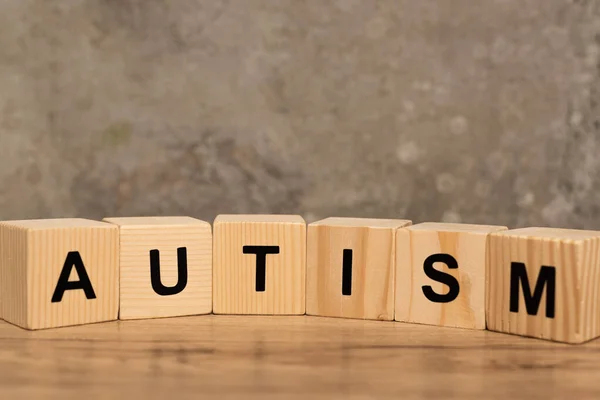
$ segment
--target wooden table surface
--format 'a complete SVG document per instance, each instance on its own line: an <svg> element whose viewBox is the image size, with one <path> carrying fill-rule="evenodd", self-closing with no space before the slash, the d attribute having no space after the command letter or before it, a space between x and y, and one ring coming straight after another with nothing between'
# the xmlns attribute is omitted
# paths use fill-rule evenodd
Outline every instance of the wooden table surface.
<svg viewBox="0 0 600 400"><path fill-rule="evenodd" d="M377 398L414 399L448 398L453 399L600 399L600 341L574 346L481 331L473 331L387 322L295 317L199 316L182 318L116 322L31 332L0 322L0 399L114 399L119 398L142 399L280 399L373 399Z"/></svg>

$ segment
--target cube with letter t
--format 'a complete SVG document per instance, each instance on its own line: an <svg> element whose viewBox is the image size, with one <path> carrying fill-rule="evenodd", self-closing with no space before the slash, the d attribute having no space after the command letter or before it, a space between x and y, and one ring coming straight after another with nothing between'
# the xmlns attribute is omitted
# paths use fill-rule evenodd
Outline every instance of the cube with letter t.
<svg viewBox="0 0 600 400"><path fill-rule="evenodd" d="M9 322L27 329L40 329L115 320L118 316L119 300L119 247L118 228L112 224L82 219L55 219L0 222L0 289L2 318Z"/></svg>
<svg viewBox="0 0 600 400"><path fill-rule="evenodd" d="M304 314L305 310L306 240L306 223L300 216L292 215L219 215L214 222L213 261L213 310L215 314L236 314L299 315Z"/></svg>
<svg viewBox="0 0 600 400"><path fill-rule="evenodd" d="M490 236L487 269L487 325L489 330L570 343L580 343L600 336L600 232L549 228L524 228L495 233Z"/></svg>

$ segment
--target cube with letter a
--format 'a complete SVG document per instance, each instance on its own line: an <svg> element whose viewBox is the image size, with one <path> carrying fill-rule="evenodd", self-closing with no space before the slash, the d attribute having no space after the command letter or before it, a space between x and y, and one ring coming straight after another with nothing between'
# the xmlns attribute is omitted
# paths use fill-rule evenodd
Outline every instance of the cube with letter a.
<svg viewBox="0 0 600 400"><path fill-rule="evenodd" d="M208 314L212 309L212 237L210 223L193 218L181 216L171 217L144 217L106 218L105 221L120 227L120 320Z"/></svg>
<svg viewBox="0 0 600 400"><path fill-rule="evenodd" d="M473 329L485 329L485 280L487 243L489 234L507 229L506 227L498 226L446 223L421 223L399 231L397 235L396 268L396 321Z"/></svg>
<svg viewBox="0 0 600 400"><path fill-rule="evenodd" d="M9 322L27 329L39 329L117 320L119 304L119 247L118 228L110 224L82 219L51 219L44 220L10 221L0 223L0 289L2 318Z"/></svg>
<svg viewBox="0 0 600 400"><path fill-rule="evenodd" d="M319 316L380 320L394 320L395 246L396 231L411 224L410 220L354 218L327 218L310 224L308 229L307 270L307 314Z"/></svg>
<svg viewBox="0 0 600 400"><path fill-rule="evenodd" d="M486 310L487 326L489 330L568 343L581 343L600 336L600 232L579 230L544 228L524 228L491 234L487 264L487 301Z"/></svg>
<svg viewBox="0 0 600 400"><path fill-rule="evenodd" d="M300 216L292 215L220 215L214 220L213 261L213 310L215 314L234 314L299 315L305 312L306 237L306 223Z"/></svg>

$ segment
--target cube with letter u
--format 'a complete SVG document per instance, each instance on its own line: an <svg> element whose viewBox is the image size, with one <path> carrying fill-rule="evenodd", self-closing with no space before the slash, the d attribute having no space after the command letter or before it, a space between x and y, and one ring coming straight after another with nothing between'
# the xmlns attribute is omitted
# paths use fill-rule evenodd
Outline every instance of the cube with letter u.
<svg viewBox="0 0 600 400"><path fill-rule="evenodd" d="M212 311L212 237L210 223L193 218L183 216L106 218L105 221L118 226L120 231L120 320L168 317L207 314Z"/></svg>
<svg viewBox="0 0 600 400"><path fill-rule="evenodd" d="M10 221L0 223L0 290L2 318L9 322L27 329L39 329L91 323L117 319L119 304L119 237L117 227L106 223L82 219L56 219L48 220Z"/></svg>

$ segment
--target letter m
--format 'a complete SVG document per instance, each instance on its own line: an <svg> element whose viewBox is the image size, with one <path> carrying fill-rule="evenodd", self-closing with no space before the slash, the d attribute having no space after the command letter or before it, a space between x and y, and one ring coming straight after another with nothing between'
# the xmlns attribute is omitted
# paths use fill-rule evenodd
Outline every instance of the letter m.
<svg viewBox="0 0 600 400"><path fill-rule="evenodd" d="M547 286L546 299L546 318L555 318L556 273L556 269L552 266L542 266L536 282L534 290L532 294L526 267L524 263L516 262L512 262L510 274L510 312L519 312L519 286L522 286L524 299L527 312L530 315L537 315L542 298L544 287Z"/></svg>

